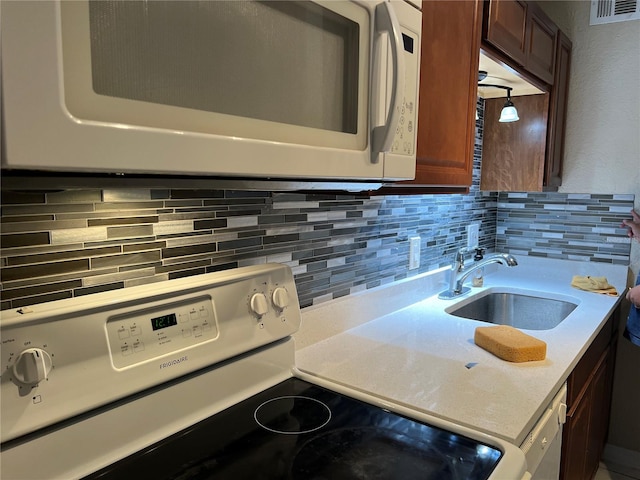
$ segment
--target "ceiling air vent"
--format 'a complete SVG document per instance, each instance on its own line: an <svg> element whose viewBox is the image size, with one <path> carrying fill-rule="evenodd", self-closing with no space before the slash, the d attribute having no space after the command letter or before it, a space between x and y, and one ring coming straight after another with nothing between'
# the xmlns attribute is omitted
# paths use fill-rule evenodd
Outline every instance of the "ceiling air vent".
<svg viewBox="0 0 640 480"><path fill-rule="evenodd" d="M640 20L640 0L592 0L591 4L590 25L602 24L634 20Z"/></svg>

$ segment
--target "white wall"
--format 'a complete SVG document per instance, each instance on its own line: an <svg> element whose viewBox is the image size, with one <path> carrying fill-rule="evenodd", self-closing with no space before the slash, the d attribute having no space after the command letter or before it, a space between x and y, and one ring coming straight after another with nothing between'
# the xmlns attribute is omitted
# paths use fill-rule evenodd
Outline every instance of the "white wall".
<svg viewBox="0 0 640 480"><path fill-rule="evenodd" d="M561 191L569 192L610 193L615 192L640 194L640 21L635 21L589 26L590 1L585 1L559 2L566 5L571 23L571 30L567 32L573 43L563 180ZM542 2L549 5L558 2Z"/></svg>
<svg viewBox="0 0 640 480"><path fill-rule="evenodd" d="M590 0L573 1L543 1L538 3L573 41L565 151L561 192L584 193L634 193L636 209L640 213L640 21L633 21L593 26L589 26ZM618 350L609 442L614 445L636 451L640 450L640 384L637 371L640 364L640 349L621 338ZM631 267L634 278L640 269L640 243L632 242Z"/></svg>
<svg viewBox="0 0 640 480"><path fill-rule="evenodd" d="M633 21L589 26L590 0L574 1L544 1L539 3L573 41L565 151L563 170L563 184L560 188L560 192L583 193L634 193L636 197L636 207L640 212L640 21ZM640 269L640 243L632 245L632 268L635 277Z"/></svg>

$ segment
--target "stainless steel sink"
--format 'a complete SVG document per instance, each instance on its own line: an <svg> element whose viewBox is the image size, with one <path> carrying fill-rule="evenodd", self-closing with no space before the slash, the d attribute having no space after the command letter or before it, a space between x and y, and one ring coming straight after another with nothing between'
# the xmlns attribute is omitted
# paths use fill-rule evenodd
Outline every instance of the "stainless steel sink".
<svg viewBox="0 0 640 480"><path fill-rule="evenodd" d="M460 306L455 305L447 309L446 312L456 316L495 324L508 325L521 329L536 330L546 330L556 328L578 305L569 301L539 297L524 294L497 292L490 292Z"/></svg>

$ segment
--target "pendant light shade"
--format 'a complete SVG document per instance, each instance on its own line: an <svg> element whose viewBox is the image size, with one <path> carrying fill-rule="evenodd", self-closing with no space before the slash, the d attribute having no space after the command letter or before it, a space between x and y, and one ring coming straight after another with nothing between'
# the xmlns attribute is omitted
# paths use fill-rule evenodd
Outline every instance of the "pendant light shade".
<svg viewBox="0 0 640 480"><path fill-rule="evenodd" d="M511 100L510 95L511 89L507 89L507 100L502 110L500 115L499 122L505 123L518 121L519 119L518 113L512 101Z"/></svg>

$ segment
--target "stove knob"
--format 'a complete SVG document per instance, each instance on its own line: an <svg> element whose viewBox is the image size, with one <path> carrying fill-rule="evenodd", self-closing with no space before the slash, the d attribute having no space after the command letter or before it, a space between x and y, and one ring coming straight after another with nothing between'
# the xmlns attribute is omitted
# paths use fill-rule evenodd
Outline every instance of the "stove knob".
<svg viewBox="0 0 640 480"><path fill-rule="evenodd" d="M261 317L268 312L268 303L266 297L263 293L255 293L251 298L250 303L250 307L253 312L257 315Z"/></svg>
<svg viewBox="0 0 640 480"><path fill-rule="evenodd" d="M282 310L289 305L289 296L287 290L283 287L279 287L274 290L272 295L272 299L273 303L278 309Z"/></svg>
<svg viewBox="0 0 640 480"><path fill-rule="evenodd" d="M17 381L26 385L36 385L42 380L46 379L52 367L52 363L51 356L44 350L37 348L30 348L20 353L16 361L13 366L13 373Z"/></svg>

